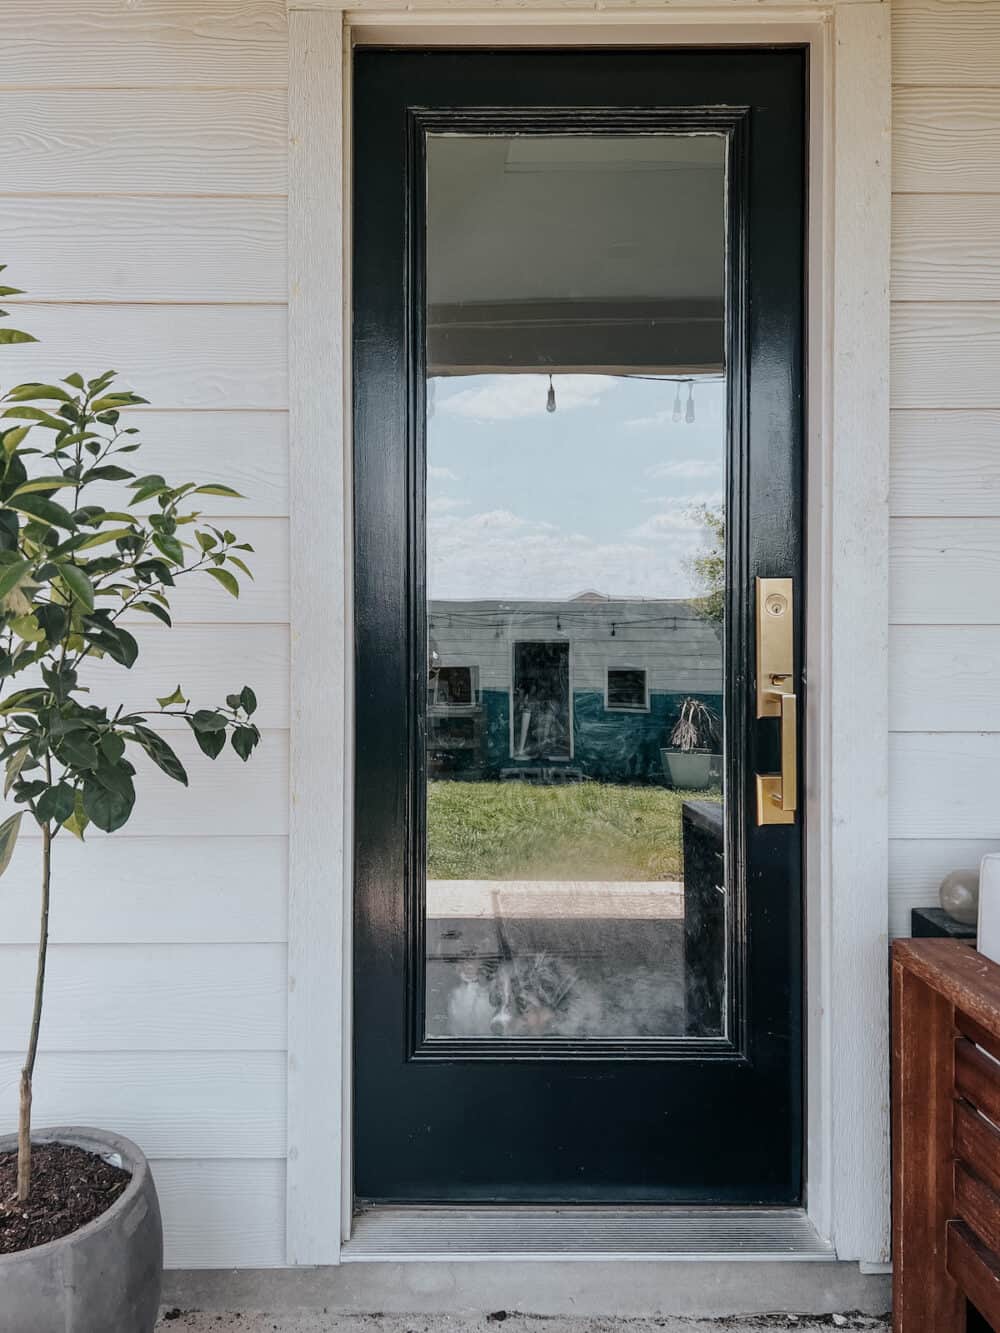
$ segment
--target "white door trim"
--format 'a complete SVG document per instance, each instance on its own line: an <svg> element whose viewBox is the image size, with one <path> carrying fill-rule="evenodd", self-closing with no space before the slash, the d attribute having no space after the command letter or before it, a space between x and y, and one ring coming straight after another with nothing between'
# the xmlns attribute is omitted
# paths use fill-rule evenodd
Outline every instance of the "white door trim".
<svg viewBox="0 0 1000 1333"><path fill-rule="evenodd" d="M888 1248L887 1011L887 736L890 126L889 5L871 0L844 0L826 5L712 2L696 7L628 9L628 0L604 0L599 8L483 7L480 0L380 9L294 1L289 11L289 348L291 460L292 676L288 1062L287 1263L335 1264L350 1227L350 969L352 635L351 631L349 177L351 44L357 40L417 44L808 44L811 50L808 587L806 1042L808 1214L819 1232L833 1241L839 1258L882 1263Z"/></svg>

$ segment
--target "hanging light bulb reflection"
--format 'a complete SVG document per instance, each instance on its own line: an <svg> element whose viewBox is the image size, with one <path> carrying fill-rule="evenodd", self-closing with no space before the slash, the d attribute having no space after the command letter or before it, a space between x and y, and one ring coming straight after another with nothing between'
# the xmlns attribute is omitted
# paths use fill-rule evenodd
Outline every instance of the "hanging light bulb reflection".
<svg viewBox="0 0 1000 1333"><path fill-rule="evenodd" d="M676 386L675 396L672 414L672 420L675 424L680 422L682 418L682 406L679 382Z"/></svg>
<svg viewBox="0 0 1000 1333"><path fill-rule="evenodd" d="M550 373L549 378L549 384L546 402L546 411L553 414L556 410L556 397L552 377Z"/></svg>
<svg viewBox="0 0 1000 1333"><path fill-rule="evenodd" d="M693 381L689 381L688 388L688 397L686 406L685 417L686 423L690 424L695 421L695 408L693 396Z"/></svg>

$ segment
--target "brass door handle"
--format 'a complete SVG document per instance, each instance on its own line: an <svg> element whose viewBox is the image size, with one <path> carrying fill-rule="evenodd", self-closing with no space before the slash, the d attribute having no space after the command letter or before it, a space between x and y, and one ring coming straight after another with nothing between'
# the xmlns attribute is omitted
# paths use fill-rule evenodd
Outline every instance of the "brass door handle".
<svg viewBox="0 0 1000 1333"><path fill-rule="evenodd" d="M791 579L757 578L756 583L757 708L757 718L774 717L780 718L780 772L776 774L757 774L757 825L793 824L796 816L798 784L797 747L798 743L797 698L794 691L785 687L785 682L793 682L793 591Z"/></svg>

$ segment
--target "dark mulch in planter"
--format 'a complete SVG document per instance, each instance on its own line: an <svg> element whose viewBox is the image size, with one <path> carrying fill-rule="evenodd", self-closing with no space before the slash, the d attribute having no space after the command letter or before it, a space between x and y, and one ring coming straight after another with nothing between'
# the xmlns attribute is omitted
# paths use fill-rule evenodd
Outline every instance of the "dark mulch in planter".
<svg viewBox="0 0 1000 1333"><path fill-rule="evenodd" d="M123 1192L132 1178L129 1172L106 1163L101 1157L77 1147L60 1144L41 1144L32 1146L31 1196L22 1204L17 1201L17 1152L0 1153L0 1254L16 1253L65 1236L79 1229L108 1209Z"/></svg>

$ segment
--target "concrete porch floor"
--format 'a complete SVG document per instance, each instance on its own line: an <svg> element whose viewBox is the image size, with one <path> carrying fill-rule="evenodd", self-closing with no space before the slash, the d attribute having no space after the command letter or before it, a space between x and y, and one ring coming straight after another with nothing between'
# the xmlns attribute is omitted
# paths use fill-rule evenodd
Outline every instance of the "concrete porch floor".
<svg viewBox="0 0 1000 1333"><path fill-rule="evenodd" d="M874 1317L849 1313L815 1316L780 1313L745 1317L732 1316L713 1319L662 1318L652 1319L589 1319L508 1315L500 1310L480 1317L438 1316L333 1315L321 1312L287 1315L259 1313L183 1311L166 1307L156 1330L163 1333L716 1333L815 1333L831 1329L883 1331L890 1327L889 1317Z"/></svg>

